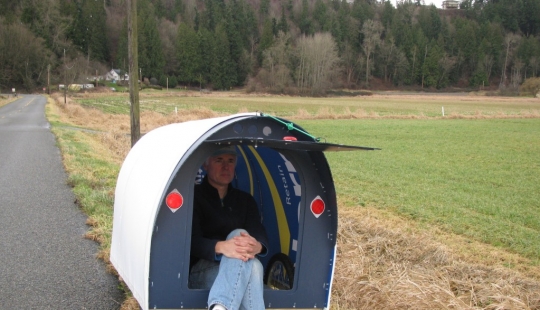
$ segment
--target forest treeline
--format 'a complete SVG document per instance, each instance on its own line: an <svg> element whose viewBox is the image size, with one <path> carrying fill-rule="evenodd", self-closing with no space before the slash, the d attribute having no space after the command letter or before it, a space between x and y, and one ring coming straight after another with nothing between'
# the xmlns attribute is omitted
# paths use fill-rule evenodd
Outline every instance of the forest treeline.
<svg viewBox="0 0 540 310"><path fill-rule="evenodd" d="M375 87L408 87L430 89L488 86L513 91L527 78L538 76L540 67L540 0L461 0L458 10L443 10L416 0L379 1L369 0L138 0L138 49L140 73L145 81L172 87L179 85L225 90L244 85L248 90L317 95L336 88L357 89ZM29 91L51 84L86 82L113 69L127 70L127 9L125 0L0 0L0 90L22 87Z"/></svg>

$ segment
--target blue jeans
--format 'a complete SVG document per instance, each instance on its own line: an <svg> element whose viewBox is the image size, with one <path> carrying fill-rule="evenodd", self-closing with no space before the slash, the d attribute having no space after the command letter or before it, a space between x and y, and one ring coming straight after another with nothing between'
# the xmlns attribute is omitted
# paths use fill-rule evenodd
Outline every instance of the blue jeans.
<svg viewBox="0 0 540 310"><path fill-rule="evenodd" d="M228 310L264 310L265 308L263 297L263 283L264 271L261 263L257 258L251 259L245 262L239 259L222 256L221 261L210 261L202 259L197 262L192 268L190 273L189 284L190 288L205 289L210 289L208 300L209 307L218 304L222 305ZM236 236L245 231L241 229L236 229L227 236L227 240Z"/></svg>

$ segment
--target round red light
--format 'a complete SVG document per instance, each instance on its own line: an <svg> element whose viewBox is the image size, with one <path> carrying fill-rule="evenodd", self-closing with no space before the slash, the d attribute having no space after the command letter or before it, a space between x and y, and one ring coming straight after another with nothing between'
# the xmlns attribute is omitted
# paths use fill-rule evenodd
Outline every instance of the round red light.
<svg viewBox="0 0 540 310"><path fill-rule="evenodd" d="M174 192L169 193L167 197L166 198L166 203L168 207L172 209L176 209L180 208L183 204L183 198L181 194L176 190L172 191Z"/></svg>
<svg viewBox="0 0 540 310"><path fill-rule="evenodd" d="M284 135L283 140L288 141L297 141L297 138L293 136L285 136Z"/></svg>
<svg viewBox="0 0 540 310"><path fill-rule="evenodd" d="M314 199L312 203L311 204L311 209L313 213L317 216L322 214L323 213L325 209L325 205L324 201L320 198L319 197L315 199Z"/></svg>

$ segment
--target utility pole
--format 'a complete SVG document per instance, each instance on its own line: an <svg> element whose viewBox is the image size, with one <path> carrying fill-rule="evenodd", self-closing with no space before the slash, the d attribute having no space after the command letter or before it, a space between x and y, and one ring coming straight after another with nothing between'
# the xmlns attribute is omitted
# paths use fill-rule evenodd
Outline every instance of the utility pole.
<svg viewBox="0 0 540 310"><path fill-rule="evenodd" d="M50 63L47 67L47 92L50 96Z"/></svg>
<svg viewBox="0 0 540 310"><path fill-rule="evenodd" d="M128 46L129 78L130 102L131 106L130 108L131 130L131 146L133 147L140 138L140 112L139 101L138 74L138 41L137 34L138 36L137 23L137 0L128 0L126 1L128 8Z"/></svg>
<svg viewBox="0 0 540 310"><path fill-rule="evenodd" d="M67 104L67 69L65 57L65 48L64 51L64 84L64 104Z"/></svg>

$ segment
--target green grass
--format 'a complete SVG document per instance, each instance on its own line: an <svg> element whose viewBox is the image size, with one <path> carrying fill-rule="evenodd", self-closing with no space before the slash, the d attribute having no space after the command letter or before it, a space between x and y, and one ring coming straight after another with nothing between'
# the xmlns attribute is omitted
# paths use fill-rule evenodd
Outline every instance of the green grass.
<svg viewBox="0 0 540 310"><path fill-rule="evenodd" d="M427 224L438 225L449 231L504 248L532 259L537 265L540 261L540 119L494 120L332 120L299 121L300 125L313 135L325 137L327 141L348 144L381 147L382 151L328 153L327 157L331 166L338 194L350 205L357 206L371 205L379 208L388 209Z"/></svg>
<svg viewBox="0 0 540 310"><path fill-rule="evenodd" d="M300 120L296 122L310 133L335 143L381 147L382 151L328 153L327 157L331 167L339 199L350 206L370 206L391 211L418 221L422 225L437 225L445 230L506 249L531 259L534 264L540 264L540 139L540 118L526 119L375 119L347 120ZM235 113L242 109L284 116L294 116L299 108L315 114L320 108L330 108L337 112L360 109L380 115L415 115L440 116L441 105L445 107L445 112L463 115L492 115L530 113L538 110L540 106L536 100L493 101L487 96L484 101L449 98L410 99L398 97L310 98L236 96L220 97L188 97L178 91L169 96L145 93L141 96L141 110L151 110L166 114L178 109L187 109L203 107L226 113ZM93 160L88 150L70 141L71 146L61 150L79 158L75 162L98 175L92 177L85 174L70 176L78 199L85 202L87 198L90 211L100 204L112 206L112 192L118 169L101 160ZM83 105L98 108L109 113L129 114L128 96L121 93L92 99L76 99ZM65 130L54 131L66 141L76 140L78 136L69 136Z"/></svg>
<svg viewBox="0 0 540 310"><path fill-rule="evenodd" d="M110 244L112 228L114 193L116 182L120 167L116 164L109 162L101 155L96 150L92 145L92 141L86 133L70 129L65 129L68 125L55 121L53 124L52 130L56 137L60 149L63 155L64 163L68 171L68 183L73 189L74 194L80 207L89 217L94 226L92 230L87 235L99 241L102 250L106 251L110 248Z"/></svg>

